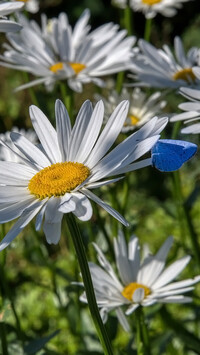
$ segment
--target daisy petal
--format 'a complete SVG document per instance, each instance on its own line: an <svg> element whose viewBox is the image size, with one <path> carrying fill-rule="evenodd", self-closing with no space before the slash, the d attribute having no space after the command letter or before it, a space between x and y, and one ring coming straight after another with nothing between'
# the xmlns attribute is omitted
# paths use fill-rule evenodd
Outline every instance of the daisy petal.
<svg viewBox="0 0 200 355"><path fill-rule="evenodd" d="M108 205L99 198L94 194L90 191L85 189L82 189L82 192L89 198L98 204L104 209L121 223L127 227L129 226L129 223L115 210L110 206Z"/></svg>
<svg viewBox="0 0 200 355"><path fill-rule="evenodd" d="M191 258L190 256L186 256L184 257L170 265L169 267L164 270L166 271L164 271L153 285L153 289L155 290L163 286L164 286L178 276L189 262Z"/></svg>
<svg viewBox="0 0 200 355"><path fill-rule="evenodd" d="M30 108L30 115L32 122L33 125L39 139L48 157L52 164L56 163L61 161L61 155L58 144L57 135L55 130L47 118L43 113L38 107L32 105Z"/></svg>
<svg viewBox="0 0 200 355"><path fill-rule="evenodd" d="M43 201L37 201L35 204L35 208L31 209L33 210L28 210L28 209L22 213L21 217L18 220L10 230L1 242L0 245L0 251L1 251L7 247L24 228L35 216L39 211L45 202Z"/></svg>

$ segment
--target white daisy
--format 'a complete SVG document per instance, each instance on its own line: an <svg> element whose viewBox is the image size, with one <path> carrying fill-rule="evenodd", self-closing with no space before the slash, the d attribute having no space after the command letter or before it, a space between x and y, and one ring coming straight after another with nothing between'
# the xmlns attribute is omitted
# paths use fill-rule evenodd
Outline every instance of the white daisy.
<svg viewBox="0 0 200 355"><path fill-rule="evenodd" d="M184 121L184 124L188 124L188 126L182 129L180 133L187 134L199 134L200 132L200 123L195 121L200 121L200 90L198 90L187 88L181 88L180 93L185 97L191 101L183 103L178 106L178 107L184 111L183 113L175 115L173 115L170 119L171 122L182 121Z"/></svg>
<svg viewBox="0 0 200 355"><path fill-rule="evenodd" d="M129 110L127 118L122 129L122 132L126 132L131 131L141 126L148 121L153 117L160 112L161 109L165 107L166 101L160 100L161 96L161 92L157 92L153 94L148 98L147 95L138 88L136 88L130 92L127 88L123 88L121 93L119 95L114 89L107 98L97 94L95 96L96 100L102 99L104 103L105 107L105 116L109 117L118 104L123 100L128 100L130 104L129 106Z"/></svg>
<svg viewBox="0 0 200 355"><path fill-rule="evenodd" d="M94 244L101 267L91 262L89 264L91 274L98 306L102 309L100 312L105 323L109 311L115 310L120 322L125 330L129 331L129 326L125 317L120 307L124 305L128 307L125 314L129 315L133 312L140 306L149 306L158 303L182 303L191 302L191 298L182 295L194 289L193 285L200 281L200 275L192 279L187 279L183 281L172 282L182 271L186 266L190 260L190 256L186 256L173 263L169 266L165 268L166 258L173 242L173 238L169 237L161 247L155 256L151 255L147 255L141 263L140 258L140 249L137 238L134 235L130 240L127 247L123 234L119 233L118 239L114 240L116 263L118 271L121 281L120 281L112 267L98 246ZM84 302L88 302L84 292L80 299Z"/></svg>
<svg viewBox="0 0 200 355"><path fill-rule="evenodd" d="M68 114L63 104L58 100L55 107L57 132L41 110L35 106L30 106L30 116L36 133L41 144L39 148L33 144L23 136L13 131L10 136L13 143L18 149L23 163L0 161L0 186L0 202L0 223L4 223L20 217L0 244L0 250L4 249L36 215L36 230L40 230L44 216L43 228L48 243L58 243L60 238L62 214L71 212L78 218L83 221L89 220L92 215L92 209L90 199L98 204L119 221L127 226L127 221L116 211L91 192L91 190L116 181L121 178L110 179L110 177L138 169L151 164L151 158L134 163L133 162L149 151L159 138L159 134L167 123L167 117L159 120L155 117L139 130L113 149L109 151L119 134L127 116L128 108L128 101L121 102L111 116L101 133L104 111L103 103L99 101L93 110L90 101L86 101L82 106L77 117L74 127L72 129ZM5 142L0 141L2 145L8 146Z"/></svg>
<svg viewBox="0 0 200 355"><path fill-rule="evenodd" d="M100 86L105 85L101 77L129 69L130 65L130 59L133 55L132 48L135 42L135 37L126 37L127 31L125 30L118 31L119 26L112 23L106 24L89 33L89 29L88 22L90 14L87 9L77 22L73 30L70 25L66 14L62 13L57 17L48 22L45 14L42 18L42 29L33 21L29 21L20 14L19 21L23 26L22 31L18 34L9 34L7 37L10 45L4 44L6 50L0 59L4 60L0 64L7 67L29 72L40 78L20 87L20 89L43 83L49 88L58 80L66 80L70 88L78 92L82 92L82 84L92 82Z"/></svg>
<svg viewBox="0 0 200 355"><path fill-rule="evenodd" d="M24 2L24 6L25 10L31 13L37 13L39 10L39 1L37 0L21 0L20 1ZM19 1L19 0L15 0L15 1Z"/></svg>
<svg viewBox="0 0 200 355"><path fill-rule="evenodd" d="M175 57L168 46L164 45L162 51L161 49L157 49L152 45L144 40L139 40L139 47L141 51L136 58L133 59L131 71L136 74L132 77L140 82L136 85L164 88L179 88L182 86L194 86L200 85L200 82L192 69L198 64L200 50L194 46L188 51L187 55L185 54L182 42L179 37L175 37L174 42Z"/></svg>
<svg viewBox="0 0 200 355"><path fill-rule="evenodd" d="M20 2L6 2L0 3L0 32L15 32L21 30L22 26L14 21L8 20L6 16L9 14L19 10L23 8L24 4L22 1L18 1Z"/></svg>
<svg viewBox="0 0 200 355"><path fill-rule="evenodd" d="M151 18L155 17L158 13L166 17L170 17L174 16L177 12L177 9L180 9L182 6L182 4L190 0L139 0L130 0L130 6L134 12L135 11L143 12L146 18Z"/></svg>
<svg viewBox="0 0 200 355"><path fill-rule="evenodd" d="M0 160L18 162L22 162L24 161L20 159L20 156L13 153L13 150L18 153L19 152L18 150L12 142L10 138L10 137L11 132L16 132L20 133L22 135L32 143L35 144L37 143L37 139L36 135L34 131L30 129L26 131L27 130L21 129L16 128L18 127L13 127L12 130L10 133L10 131L5 132L7 133L0 134L0 139L8 145L12 147L12 150L2 145L0 145Z"/></svg>

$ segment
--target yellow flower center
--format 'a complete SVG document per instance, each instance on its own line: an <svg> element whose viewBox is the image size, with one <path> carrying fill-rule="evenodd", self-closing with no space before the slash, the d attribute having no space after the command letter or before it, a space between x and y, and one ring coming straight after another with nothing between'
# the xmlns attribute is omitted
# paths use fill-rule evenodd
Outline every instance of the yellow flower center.
<svg viewBox="0 0 200 355"><path fill-rule="evenodd" d="M25 3L29 1L30 0L15 0L17 1L21 1Z"/></svg>
<svg viewBox="0 0 200 355"><path fill-rule="evenodd" d="M133 301L132 297L133 297L134 292L139 288L143 288L144 290L144 297L148 296L151 292L149 288L141 284L134 282L132 283L131 283L124 288L122 292L122 295L130 301Z"/></svg>
<svg viewBox="0 0 200 355"><path fill-rule="evenodd" d="M62 62L58 62L56 63L49 68L53 73L57 73L58 71L63 69L64 66Z"/></svg>
<svg viewBox="0 0 200 355"><path fill-rule="evenodd" d="M86 179L90 174L90 169L83 164L71 162L66 162L62 163L57 163L47 167L43 169L34 175L29 182L28 187L30 193L35 195L37 198L42 199L49 197L49 198L53 196L57 197L65 195L65 193L71 192L73 190L79 185L86 180Z"/></svg>
<svg viewBox="0 0 200 355"><path fill-rule="evenodd" d="M67 64L69 64L76 74L76 75L84 69L87 67L85 65L81 63L76 63L70 62Z"/></svg>
<svg viewBox="0 0 200 355"><path fill-rule="evenodd" d="M177 72L173 75L173 79L176 80L183 80L189 83L192 81L194 82L195 80L195 76L191 68L185 68Z"/></svg>
<svg viewBox="0 0 200 355"><path fill-rule="evenodd" d="M74 71L76 75L84 69L87 67L85 65L81 63L76 63L70 62L68 63ZM54 64L49 68L55 75L59 70L63 70L64 66L64 63L62 62L58 62Z"/></svg>
<svg viewBox="0 0 200 355"><path fill-rule="evenodd" d="M130 120L130 124L134 126L135 125L139 122L139 118L133 115L129 115L128 118Z"/></svg>
<svg viewBox="0 0 200 355"><path fill-rule="evenodd" d="M143 3L149 6L152 6L158 3L162 2L162 0L142 0Z"/></svg>

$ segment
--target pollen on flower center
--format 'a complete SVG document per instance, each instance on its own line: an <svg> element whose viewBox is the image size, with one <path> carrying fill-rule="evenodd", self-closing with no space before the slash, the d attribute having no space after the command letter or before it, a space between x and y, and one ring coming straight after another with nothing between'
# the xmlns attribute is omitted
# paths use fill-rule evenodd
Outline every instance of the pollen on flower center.
<svg viewBox="0 0 200 355"><path fill-rule="evenodd" d="M57 73L58 71L63 69L64 65L62 62L58 62L56 63L49 67L51 68L49 68L53 73Z"/></svg>
<svg viewBox="0 0 200 355"><path fill-rule="evenodd" d="M176 80L183 80L189 83L192 81L194 82L195 80L195 76L192 70L192 68L185 68L177 72L173 75L173 79Z"/></svg>
<svg viewBox="0 0 200 355"><path fill-rule="evenodd" d="M28 187L30 193L35 195L37 198L42 199L49 197L49 198L53 196L57 197L62 196L66 193L70 192L76 188L79 185L86 180L86 179L90 174L90 169L83 164L71 162L66 162L62 163L57 163L47 167L43 169L34 175L29 182Z"/></svg>
<svg viewBox="0 0 200 355"><path fill-rule="evenodd" d="M74 71L76 75L84 69L87 67L83 64L81 63L72 62L67 63L69 64Z"/></svg>
<svg viewBox="0 0 200 355"><path fill-rule="evenodd" d="M139 288L143 288L144 290L144 294L145 294L144 298L145 297L149 295L151 292L151 290L147 287L144 285L134 282L132 283L131 283L124 288L122 292L122 295L130 301L133 301L132 297L133 297L134 292Z"/></svg>
<svg viewBox="0 0 200 355"><path fill-rule="evenodd" d="M143 3L147 5L151 6L158 3L162 2L162 0L142 0Z"/></svg>
<svg viewBox="0 0 200 355"><path fill-rule="evenodd" d="M17 1L21 1L25 3L29 1L30 0L15 0Z"/></svg>
<svg viewBox="0 0 200 355"><path fill-rule="evenodd" d="M139 118L135 116L130 114L129 116L128 114L128 123L134 126L135 125L139 122ZM126 126L127 125L126 121L124 125Z"/></svg>

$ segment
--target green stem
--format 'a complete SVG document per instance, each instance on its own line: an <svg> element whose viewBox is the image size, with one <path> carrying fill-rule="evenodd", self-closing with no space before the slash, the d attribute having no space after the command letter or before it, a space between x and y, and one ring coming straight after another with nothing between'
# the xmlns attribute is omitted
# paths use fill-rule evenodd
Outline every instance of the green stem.
<svg viewBox="0 0 200 355"><path fill-rule="evenodd" d="M151 355L150 343L149 339L149 335L145 320L143 310L141 305L136 311L136 320L137 338L137 355Z"/></svg>
<svg viewBox="0 0 200 355"><path fill-rule="evenodd" d="M63 102L64 103L66 107L72 123L73 120L73 91L68 87L66 83L62 82L60 82L60 89Z"/></svg>
<svg viewBox="0 0 200 355"><path fill-rule="evenodd" d="M35 92L35 90L31 87L28 88L29 93L32 103L33 104L38 107L40 106L36 95ZM23 71L23 75L26 82L29 82L30 81L28 73L24 72Z"/></svg>
<svg viewBox="0 0 200 355"><path fill-rule="evenodd" d="M144 39L148 42L150 41L151 31L152 23L152 19L146 19L145 28L144 35Z"/></svg>
<svg viewBox="0 0 200 355"><path fill-rule="evenodd" d="M2 322L1 321L0 328L0 334L2 349L2 354L7 355L9 355L8 349L8 345L6 335L6 325Z"/></svg>
<svg viewBox="0 0 200 355"><path fill-rule="evenodd" d="M128 4L124 10L124 27L126 28L128 35L132 35L132 11L129 5Z"/></svg>
<svg viewBox="0 0 200 355"><path fill-rule="evenodd" d="M97 331L98 336L102 345L105 355L113 355L111 344L101 318L96 301L95 295L89 268L82 239L78 226L76 222L75 218L72 213L65 214L67 223L73 242L76 252L80 268L84 285L87 298L88 304L93 321Z"/></svg>
<svg viewBox="0 0 200 355"><path fill-rule="evenodd" d="M117 75L116 86L116 90L118 94L120 94L122 90L124 78L125 73L123 72L119 72Z"/></svg>
<svg viewBox="0 0 200 355"><path fill-rule="evenodd" d="M180 171L178 170L173 173L174 179L174 184L175 196L178 210L180 227L183 242L184 244L185 238L185 232L184 223L186 223L190 238L191 243L193 248L193 251L198 265L200 268L200 247L199 247L197 235L195 231L189 209L186 203L184 203L184 199L182 191L181 180Z"/></svg>

